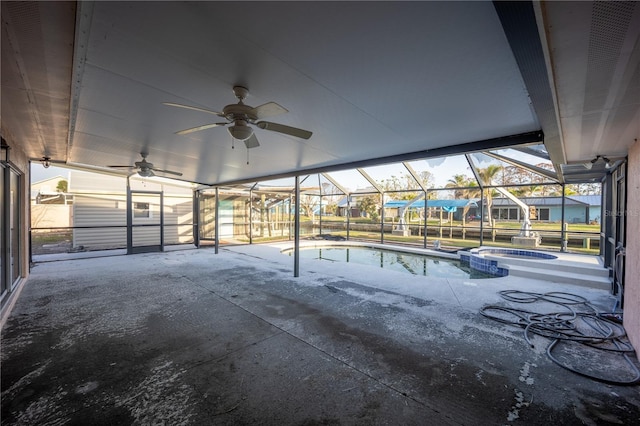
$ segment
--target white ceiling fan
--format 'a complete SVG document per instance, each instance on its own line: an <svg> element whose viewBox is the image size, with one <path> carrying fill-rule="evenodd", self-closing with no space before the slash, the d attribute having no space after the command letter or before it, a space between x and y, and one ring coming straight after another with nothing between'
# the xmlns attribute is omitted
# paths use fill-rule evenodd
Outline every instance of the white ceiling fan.
<svg viewBox="0 0 640 426"><path fill-rule="evenodd" d="M138 161L133 164L135 165L110 165L107 167L114 168L137 169L137 173L142 177L148 177L155 176L155 172L165 174L169 174L178 176L182 176L182 173L168 170L164 170L160 169L154 167L154 165L146 160L147 153L141 153L142 161Z"/></svg>
<svg viewBox="0 0 640 426"><path fill-rule="evenodd" d="M270 117L288 112L288 110L274 102L269 102L256 107L252 107L243 103L248 94L248 89L241 86L234 86L233 91L239 102L236 104L231 104L224 107L221 112L212 111L207 109L175 103L167 102L163 103L164 105L198 111L215 115L226 119L226 122L211 123L179 131L175 134L183 135L215 127L232 125L226 128L233 138L244 141L246 148L254 148L260 145L251 126L255 126L261 129L273 131L304 139L308 139L312 136L312 132L305 130L281 124L265 121L257 121L267 117Z"/></svg>

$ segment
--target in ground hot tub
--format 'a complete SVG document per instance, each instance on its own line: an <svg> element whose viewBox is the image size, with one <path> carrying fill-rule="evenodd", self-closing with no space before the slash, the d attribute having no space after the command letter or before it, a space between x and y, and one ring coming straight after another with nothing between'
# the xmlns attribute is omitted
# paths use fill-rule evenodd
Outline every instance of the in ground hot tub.
<svg viewBox="0 0 640 426"><path fill-rule="evenodd" d="M525 259L537 260L535 261L557 259L557 256L550 254L532 250L501 248L479 248L473 249L468 252L459 252L461 262L469 264L472 269L498 276L507 276L510 270L498 266L498 261L494 257L504 258Z"/></svg>

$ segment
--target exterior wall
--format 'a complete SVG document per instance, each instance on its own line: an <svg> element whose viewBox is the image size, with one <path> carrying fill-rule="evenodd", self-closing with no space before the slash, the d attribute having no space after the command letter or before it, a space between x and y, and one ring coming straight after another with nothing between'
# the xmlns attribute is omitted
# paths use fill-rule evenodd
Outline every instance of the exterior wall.
<svg viewBox="0 0 640 426"><path fill-rule="evenodd" d="M55 177L36 182L31 185L31 198L35 197L38 193L42 193L51 194L57 192L57 187L59 182L63 180L67 180L68 179L60 175Z"/></svg>
<svg viewBox="0 0 640 426"><path fill-rule="evenodd" d="M580 205L573 205L571 206L565 206L565 221L570 224L573 223L585 223L586 219L586 206ZM558 222L562 220L562 206L550 206L550 221L558 221ZM545 206L540 206L543 208Z"/></svg>
<svg viewBox="0 0 640 426"><path fill-rule="evenodd" d="M193 200L192 196L184 197L173 197L164 195L164 223L165 227L164 244L178 244L187 243L193 241Z"/></svg>
<svg viewBox="0 0 640 426"><path fill-rule="evenodd" d="M81 247L88 250L96 250L126 247L127 206L126 201L127 181L125 177L104 175L77 171L71 171L69 181L69 191L74 194L73 225L77 227L86 226L91 229L74 229L73 248ZM179 185L163 184L139 178L131 177L130 182L131 190L163 192L164 198L164 245L187 243L193 240L192 188L187 185ZM133 228L133 246L160 245L159 228L154 226ZM149 224L160 225L160 208L156 195L151 195L147 200L145 195L134 195L141 202L150 202L150 218L134 218L133 225Z"/></svg>
<svg viewBox="0 0 640 426"><path fill-rule="evenodd" d="M640 141L636 141L629 151L627 177L627 205L626 240L625 279L624 326L635 349L640 351L640 280L638 280L640 273L640 231Z"/></svg>
<svg viewBox="0 0 640 426"><path fill-rule="evenodd" d="M71 205L47 204L35 204L31 206L31 228L54 228L71 227Z"/></svg>
<svg viewBox="0 0 640 426"><path fill-rule="evenodd" d="M73 207L73 227L93 227L86 229L74 229L73 236L73 248L83 247L89 250L120 248L126 248L126 233L126 195L76 194Z"/></svg>
<svg viewBox="0 0 640 426"><path fill-rule="evenodd" d="M126 231L127 219L126 195L108 194L76 194L73 209L73 222L75 227L92 227L87 229L75 229L73 235L73 247L77 248L81 246L85 249L90 250L121 248L126 247L127 241ZM193 240L192 219L192 197L164 195L164 221L165 227L164 244L172 244L186 243ZM159 235L157 227L143 227L133 229L133 242L135 246L154 245L159 244ZM146 224L159 224L160 207L156 204L150 202L150 218L134 218L134 225Z"/></svg>

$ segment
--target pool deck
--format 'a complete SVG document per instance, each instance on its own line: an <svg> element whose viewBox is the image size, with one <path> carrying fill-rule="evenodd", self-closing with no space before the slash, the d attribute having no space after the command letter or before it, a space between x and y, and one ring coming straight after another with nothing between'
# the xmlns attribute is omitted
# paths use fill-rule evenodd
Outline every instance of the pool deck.
<svg viewBox="0 0 640 426"><path fill-rule="evenodd" d="M606 384L580 376L554 365L546 356L547 339L535 336L533 349L525 342L521 329L484 318L478 311L487 304L512 304L501 299L497 291L515 289L539 292L561 291L583 296L604 312L612 306L615 299L604 290L517 277L472 280L424 277L353 264L305 259L300 266L300 277L293 278L293 258L282 254L278 245L223 247L217 255L212 248L37 263L2 331L2 424L69 424L273 425L294 424L405 425L636 424L640 416L639 387ZM592 365L588 359L577 360L584 368L621 378L630 374L618 355L604 354Z"/></svg>

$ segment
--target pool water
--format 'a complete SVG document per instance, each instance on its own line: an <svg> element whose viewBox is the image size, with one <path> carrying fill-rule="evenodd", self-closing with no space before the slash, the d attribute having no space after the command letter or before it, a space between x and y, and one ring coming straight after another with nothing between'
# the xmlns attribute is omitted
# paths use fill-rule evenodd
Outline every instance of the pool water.
<svg viewBox="0 0 640 426"><path fill-rule="evenodd" d="M432 277L468 279L489 278L495 278L494 276L472 269L467 265L461 264L458 260L441 258L376 248L362 247L313 247L313 248L300 248L300 257L335 262L347 262L379 267L385 269ZM291 256L293 251L286 252Z"/></svg>

